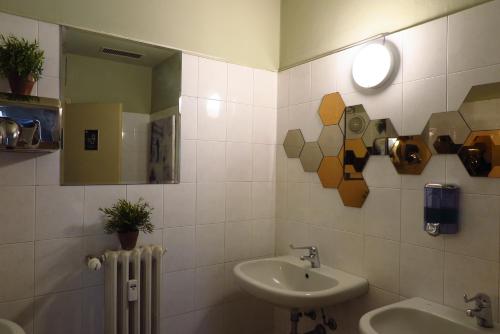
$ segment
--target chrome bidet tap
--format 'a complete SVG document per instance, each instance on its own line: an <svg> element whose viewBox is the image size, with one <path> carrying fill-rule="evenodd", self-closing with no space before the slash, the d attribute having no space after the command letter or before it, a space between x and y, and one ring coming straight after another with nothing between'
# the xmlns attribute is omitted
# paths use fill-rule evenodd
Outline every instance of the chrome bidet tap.
<svg viewBox="0 0 500 334"><path fill-rule="evenodd" d="M464 298L465 303L468 303L474 301L476 308L472 309L466 309L466 315L470 317L475 317L477 321L478 326L486 328L493 328L492 310L491 305L491 300L489 296L483 293L477 293L474 297L470 298L465 293Z"/></svg>
<svg viewBox="0 0 500 334"><path fill-rule="evenodd" d="M294 250L299 250L304 249L310 251L307 255L299 257L301 258L299 259L303 261L307 261L311 262L312 269L313 268L320 268L321 264L320 265L319 251L317 247L316 246L312 246L296 247L292 244L289 244L290 248Z"/></svg>

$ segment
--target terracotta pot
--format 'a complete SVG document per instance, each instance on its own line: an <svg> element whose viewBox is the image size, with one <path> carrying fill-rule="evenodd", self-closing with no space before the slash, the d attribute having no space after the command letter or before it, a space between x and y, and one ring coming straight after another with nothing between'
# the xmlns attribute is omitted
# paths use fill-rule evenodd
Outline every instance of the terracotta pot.
<svg viewBox="0 0 500 334"><path fill-rule="evenodd" d="M20 76L16 73L11 73L8 77L8 79L12 93L14 94L23 95L30 95L35 82L34 78L31 74L26 77L22 77Z"/></svg>
<svg viewBox="0 0 500 334"><path fill-rule="evenodd" d="M132 250L136 245L139 233L139 231L130 231L128 232L118 232L118 235L122 249L127 250Z"/></svg>

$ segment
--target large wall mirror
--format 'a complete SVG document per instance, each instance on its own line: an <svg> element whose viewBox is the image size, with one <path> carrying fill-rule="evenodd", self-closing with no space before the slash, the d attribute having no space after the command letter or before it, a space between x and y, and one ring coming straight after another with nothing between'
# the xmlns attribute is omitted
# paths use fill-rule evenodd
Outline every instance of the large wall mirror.
<svg viewBox="0 0 500 334"><path fill-rule="evenodd" d="M181 81L181 55L179 51L72 28L64 27L62 31L61 98L64 104L63 119L63 142L61 160L61 179L63 185L179 183L180 120L179 104Z"/></svg>

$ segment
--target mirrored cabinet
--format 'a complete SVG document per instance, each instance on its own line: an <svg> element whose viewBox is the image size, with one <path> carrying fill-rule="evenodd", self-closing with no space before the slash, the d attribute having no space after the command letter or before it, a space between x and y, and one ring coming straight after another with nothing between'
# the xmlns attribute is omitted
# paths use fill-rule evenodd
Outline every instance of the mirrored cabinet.
<svg viewBox="0 0 500 334"><path fill-rule="evenodd" d="M175 183L179 183L180 117L179 107L182 59L179 51L73 28L62 27L61 96L64 106L62 123L63 135L63 147L61 157L61 181L63 185Z"/></svg>

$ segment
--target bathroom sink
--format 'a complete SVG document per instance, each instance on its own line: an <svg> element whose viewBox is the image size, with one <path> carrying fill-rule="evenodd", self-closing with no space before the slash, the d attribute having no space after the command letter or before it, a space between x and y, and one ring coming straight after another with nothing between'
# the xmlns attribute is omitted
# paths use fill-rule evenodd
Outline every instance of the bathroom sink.
<svg viewBox="0 0 500 334"><path fill-rule="evenodd" d="M4 319L0 319L0 334L25 334L24 330L18 325L15 323L11 321Z"/></svg>
<svg viewBox="0 0 500 334"><path fill-rule="evenodd" d="M259 298L276 305L291 308L296 308L330 306L356 297L365 293L368 289L368 282L364 279L323 265L319 268L312 269L310 263L301 261L297 258L292 256L283 256L242 262L234 267L234 275L239 286L245 291Z"/></svg>
<svg viewBox="0 0 500 334"><path fill-rule="evenodd" d="M359 323L360 334L431 334L477 334L481 333L500 334L500 324L495 324L495 328L482 328L476 325L476 320L466 316L465 313L421 298L413 298L379 308L369 312L362 316Z"/></svg>

